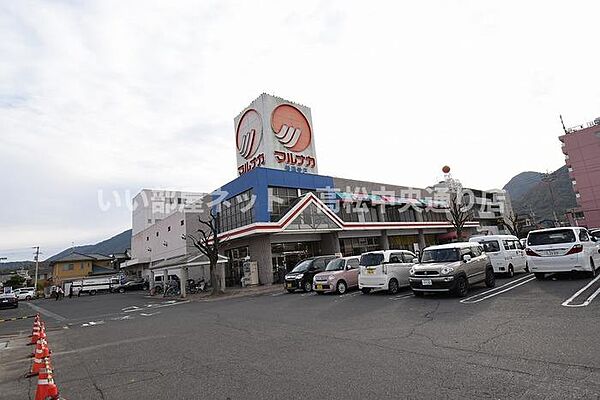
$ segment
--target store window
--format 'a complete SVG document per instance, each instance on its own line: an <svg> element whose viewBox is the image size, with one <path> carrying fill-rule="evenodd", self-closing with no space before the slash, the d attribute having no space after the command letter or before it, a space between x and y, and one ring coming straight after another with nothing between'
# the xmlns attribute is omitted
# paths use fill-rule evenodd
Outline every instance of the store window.
<svg viewBox="0 0 600 400"><path fill-rule="evenodd" d="M439 209L435 209L437 210L423 210L421 211L422 217L424 222L448 222L447 212L445 210Z"/></svg>
<svg viewBox="0 0 600 400"><path fill-rule="evenodd" d="M219 213L220 231L225 232L240 227L248 225L255 222L254 199L253 199L251 190L247 190L219 204L218 209Z"/></svg>
<svg viewBox="0 0 600 400"><path fill-rule="evenodd" d="M279 221L285 214L295 203L300 196L298 188L272 187L268 187L268 206L270 213L270 220L273 222Z"/></svg>
<svg viewBox="0 0 600 400"><path fill-rule="evenodd" d="M404 250L415 251L415 243L418 244L419 240L417 235L399 235L397 236L389 236L388 238L389 246L391 250L400 250L400 249Z"/></svg>
<svg viewBox="0 0 600 400"><path fill-rule="evenodd" d="M378 206L365 202L358 203L352 202L347 202L343 203L340 203L338 216L345 222L380 222Z"/></svg>
<svg viewBox="0 0 600 400"><path fill-rule="evenodd" d="M401 206L385 206L385 220L389 222L413 222L417 221L416 217L416 213L415 209L411 207Z"/></svg>
<svg viewBox="0 0 600 400"><path fill-rule="evenodd" d="M380 250L380 244L379 237L362 237L358 238L340 239L340 245L341 251L344 256L357 256L363 253L371 251Z"/></svg>

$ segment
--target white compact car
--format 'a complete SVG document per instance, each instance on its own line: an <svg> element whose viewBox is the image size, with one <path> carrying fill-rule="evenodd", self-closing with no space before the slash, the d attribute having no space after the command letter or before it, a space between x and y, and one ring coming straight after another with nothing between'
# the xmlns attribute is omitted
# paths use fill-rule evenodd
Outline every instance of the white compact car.
<svg viewBox="0 0 600 400"><path fill-rule="evenodd" d="M491 235L487 236L479 236L470 238L469 241L480 243L488 256L493 267L494 273L502 273L512 277L515 273L520 271L527 272L528 268L527 259L524 248L518 238L512 235Z"/></svg>
<svg viewBox="0 0 600 400"><path fill-rule="evenodd" d="M13 290L13 291L19 300L30 300L34 298L35 298L35 289L32 287L24 287L26 288L21 288Z"/></svg>
<svg viewBox="0 0 600 400"><path fill-rule="evenodd" d="M358 281L359 288L365 295L374 290L386 290L391 294L397 293L401 287L405 287L409 286L409 272L414 264L415 254L406 250L386 250L365 253L361 255L360 264L360 269Z"/></svg>
<svg viewBox="0 0 600 400"><path fill-rule="evenodd" d="M531 231L528 235L526 252L529 269L534 273L537 279L544 279L546 273L581 271L588 271L592 277L596 277L596 271L600 263L600 248L596 238L590 235L587 229L579 227L565 227Z"/></svg>

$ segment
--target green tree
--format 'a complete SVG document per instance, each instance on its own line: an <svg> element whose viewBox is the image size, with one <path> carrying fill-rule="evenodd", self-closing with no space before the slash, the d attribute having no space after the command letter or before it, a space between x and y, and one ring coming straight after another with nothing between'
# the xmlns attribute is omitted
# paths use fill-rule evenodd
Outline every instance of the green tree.
<svg viewBox="0 0 600 400"><path fill-rule="evenodd" d="M26 280L26 279L20 276L15 274L16 275L12 275L5 283L5 286L10 287L17 288L22 287Z"/></svg>

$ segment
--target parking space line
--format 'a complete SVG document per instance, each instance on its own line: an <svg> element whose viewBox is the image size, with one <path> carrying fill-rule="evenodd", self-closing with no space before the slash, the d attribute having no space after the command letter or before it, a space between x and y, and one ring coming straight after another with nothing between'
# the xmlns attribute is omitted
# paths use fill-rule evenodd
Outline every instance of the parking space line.
<svg viewBox="0 0 600 400"><path fill-rule="evenodd" d="M499 287L490 289L490 290L477 294L466 299L461 300L460 303L467 304L474 304L498 295L530 282L536 279L533 275L534 274L530 274L525 276L511 281ZM485 296L475 300L472 300L481 296Z"/></svg>
<svg viewBox="0 0 600 400"><path fill-rule="evenodd" d="M394 297L389 297L390 300L395 300L393 301L414 297L414 294L412 293L408 294L399 295Z"/></svg>
<svg viewBox="0 0 600 400"><path fill-rule="evenodd" d="M561 305L567 307L584 307L589 305L594 299L596 297L600 294L600 288L587 298L583 303L579 304L570 304L573 300L599 280L600 280L600 275L594 279L587 284L568 299L564 301Z"/></svg>

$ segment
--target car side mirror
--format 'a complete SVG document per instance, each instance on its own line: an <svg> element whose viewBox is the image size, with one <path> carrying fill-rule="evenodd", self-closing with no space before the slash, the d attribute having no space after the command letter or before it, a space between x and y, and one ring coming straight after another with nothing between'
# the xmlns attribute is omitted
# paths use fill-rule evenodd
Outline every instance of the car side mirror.
<svg viewBox="0 0 600 400"><path fill-rule="evenodd" d="M412 259L412 263L416 263L415 264L419 262L419 259L415 257L415 258Z"/></svg>
<svg viewBox="0 0 600 400"><path fill-rule="evenodd" d="M471 260L471 256L467 254L463 256L463 259L465 263L470 261Z"/></svg>

